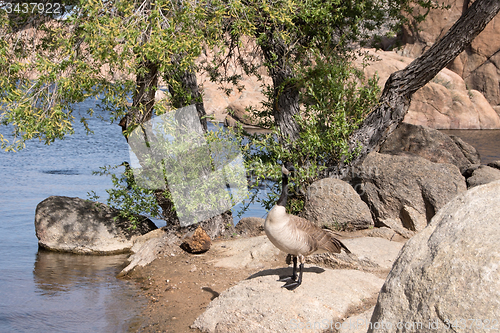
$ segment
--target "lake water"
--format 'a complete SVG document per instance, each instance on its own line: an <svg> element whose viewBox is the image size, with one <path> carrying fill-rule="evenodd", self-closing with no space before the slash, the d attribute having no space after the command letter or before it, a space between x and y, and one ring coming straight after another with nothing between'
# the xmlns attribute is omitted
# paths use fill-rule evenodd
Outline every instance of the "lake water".
<svg viewBox="0 0 500 333"><path fill-rule="evenodd" d="M476 148L480 155L482 164L487 164L495 161L500 160L500 130L442 130L441 132L451 135L455 135L458 136L468 143L472 145Z"/></svg>
<svg viewBox="0 0 500 333"><path fill-rule="evenodd" d="M111 179L92 175L94 171L105 165L116 165L128 159L128 147L117 124L110 124L98 119L89 121L96 134L87 136L81 126L77 126L75 135L47 146L37 141L29 142L24 150L16 153L0 152L0 332L125 332L139 324L138 314L145 303L133 282L114 278L123 265L126 255L90 257L39 251L34 228L34 214L37 203L52 195L61 195L73 197L87 198L87 192L93 190L102 197L106 197L105 189L111 187ZM92 106L92 102L86 102L80 106L84 109ZM9 131L4 127L0 129L4 135Z"/></svg>
<svg viewBox="0 0 500 333"><path fill-rule="evenodd" d="M88 198L87 193L94 190L104 201L107 196L106 189L112 187L110 178L92 175L100 166L117 165L129 159L128 146L121 133L120 126L97 119L92 119L88 122L95 134L87 136L81 125L75 127L75 134L48 146L38 141L30 141L24 150L15 153L0 151L0 332L122 332L133 331L141 325L140 312L146 304L133 282L114 278L122 267L127 255L93 257L50 252L39 250L34 228L35 209L38 203L52 195ZM246 212L245 216L264 216L267 212L262 208L256 207ZM95 105L91 100L79 105L82 112ZM1 133L8 138L9 130L0 126ZM158 227L164 226L165 222L155 220Z"/></svg>
<svg viewBox="0 0 500 333"><path fill-rule="evenodd" d="M128 147L120 132L119 126L94 119L89 122L96 134L88 136L77 126L75 135L47 146L39 142L28 142L27 148L17 153L0 152L0 332L120 332L135 331L141 324L140 314L146 302L140 295L136 285L132 282L114 278L121 269L126 255L94 257L39 251L34 228L34 216L36 205L50 195L60 195L87 198L87 193L92 190L102 197L106 197L105 189L112 186L109 178L93 176L92 172L105 165L116 165L128 159ZM500 159L500 131L445 131L458 135L478 148L485 163ZM244 215L263 217L266 212L263 208L254 207ZM81 105L83 109L93 106L91 101ZM0 128L4 135L8 132L4 128Z"/></svg>

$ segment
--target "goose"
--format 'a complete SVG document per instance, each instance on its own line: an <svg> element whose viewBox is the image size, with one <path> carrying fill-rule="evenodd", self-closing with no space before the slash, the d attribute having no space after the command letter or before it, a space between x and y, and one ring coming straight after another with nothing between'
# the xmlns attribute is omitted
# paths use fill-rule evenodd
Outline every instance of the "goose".
<svg viewBox="0 0 500 333"><path fill-rule="evenodd" d="M290 256L293 261L293 267L292 276L280 278L279 282L287 282L282 286L289 290L293 290L301 284L305 256L315 253L340 253L343 248L346 253L350 253L347 247L339 240L334 237L332 232L326 229L320 228L307 219L286 213L286 205L288 193L288 177L290 173L295 170L291 163L282 164L282 192L276 204L269 212L264 224L264 229L267 236L273 245ZM300 262L298 278L297 275L297 258Z"/></svg>

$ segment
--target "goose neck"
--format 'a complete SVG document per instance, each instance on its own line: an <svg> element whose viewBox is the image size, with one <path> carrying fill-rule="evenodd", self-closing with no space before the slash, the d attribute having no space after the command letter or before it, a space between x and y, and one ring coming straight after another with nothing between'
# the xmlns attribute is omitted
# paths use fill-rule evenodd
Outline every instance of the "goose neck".
<svg viewBox="0 0 500 333"><path fill-rule="evenodd" d="M282 180L282 191L279 199L277 203L277 205L279 205L285 207L286 207L288 192L288 176L284 174L283 173Z"/></svg>

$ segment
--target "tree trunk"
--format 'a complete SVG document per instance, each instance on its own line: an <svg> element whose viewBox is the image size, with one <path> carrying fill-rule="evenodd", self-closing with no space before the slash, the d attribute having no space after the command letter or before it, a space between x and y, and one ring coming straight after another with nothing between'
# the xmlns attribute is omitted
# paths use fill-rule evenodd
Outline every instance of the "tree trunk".
<svg viewBox="0 0 500 333"><path fill-rule="evenodd" d="M293 141L299 138L299 127L294 118L299 112L299 91L295 83L295 77L293 71L287 62L287 47L281 39L275 36L273 32L267 32L267 40L260 46L268 66L269 74L273 81L273 115L275 123L281 134L281 139L288 138Z"/></svg>
<svg viewBox="0 0 500 333"><path fill-rule="evenodd" d="M133 97L132 107L126 115L121 120L119 124L122 128L126 139L128 140L127 130L130 126L135 125L143 124L152 118L152 111L155 101L155 96L158 86L158 69L155 63L148 60L141 63L139 68L147 71L136 76L136 90Z"/></svg>
<svg viewBox="0 0 500 333"><path fill-rule="evenodd" d="M185 70L178 78L179 83L180 82L183 93L176 93L170 86L169 89L172 96L172 103L175 108L181 108L188 105L187 98L182 94L184 93L191 94L191 99L195 101L197 112L204 132L208 131L207 130L207 126L206 113L204 106L203 99L198 87L196 75L193 71L189 70Z"/></svg>
<svg viewBox="0 0 500 333"><path fill-rule="evenodd" d="M158 68L157 64L147 59L141 59L136 77L136 89L133 98L132 106L124 118L122 118L119 124L125 137L128 142L129 127L145 123L152 118L152 112L155 101L155 95L158 88ZM141 41L141 45L145 45L151 37L151 28L149 28L144 31L140 37ZM144 1L143 14L150 13L152 4L150 0Z"/></svg>
<svg viewBox="0 0 500 333"><path fill-rule="evenodd" d="M294 77L291 70L285 66L285 68L278 68L271 71L274 89L273 108L273 115L276 123L282 136L293 141L297 140L299 137L299 128L294 118L299 112L299 92L294 83L293 82Z"/></svg>
<svg viewBox="0 0 500 333"><path fill-rule="evenodd" d="M172 86L168 87L172 96L172 105L176 108L181 108L191 104L194 100L199 120L201 123L203 132L207 133L207 125L206 112L204 107L203 98L198 86L195 72L190 70L186 70L176 77L181 86L181 91L176 91ZM205 230L211 239L219 237L226 233L231 234L234 230L232 212L229 210L220 214L181 229L183 233L188 233L194 230L200 226ZM166 200L163 195L157 192L157 200L163 212L164 217L175 222L168 226L170 228L177 231L180 225L176 213L171 211L173 204L170 200ZM205 168L204 171L207 178L213 170L213 165L212 168ZM178 118L178 121L189 124L191 120Z"/></svg>
<svg viewBox="0 0 500 333"><path fill-rule="evenodd" d="M378 107L371 112L356 131L352 135L350 139L350 153L359 149L359 153L351 160L342 162L336 170L331 170L331 176L343 179L351 179L351 169L362 162L367 155L385 141L387 137L402 121L410 105L412 94L427 83L463 51L500 10L500 0L477 0L462 15L441 40L436 43L426 52L402 70L393 73L387 81L379 101Z"/></svg>

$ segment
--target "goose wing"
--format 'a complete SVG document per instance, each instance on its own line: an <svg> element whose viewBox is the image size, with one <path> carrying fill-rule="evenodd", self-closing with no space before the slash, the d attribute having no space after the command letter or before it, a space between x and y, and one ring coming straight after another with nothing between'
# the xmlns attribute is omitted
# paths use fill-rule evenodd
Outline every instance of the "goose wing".
<svg viewBox="0 0 500 333"><path fill-rule="evenodd" d="M310 254L319 250L334 253L340 253L343 248L347 253L351 253L348 249L341 241L334 237L334 233L327 229L320 228L310 221L304 218L297 217L292 215L291 218L292 222L296 227L309 247L309 251L305 255Z"/></svg>
<svg viewBox="0 0 500 333"><path fill-rule="evenodd" d="M338 250L336 253L340 253L342 248L347 253L351 253L351 252L340 240L335 237L336 234L330 230L328 229L320 229L324 232L328 234L329 234L329 242L336 245L334 246L339 249Z"/></svg>

